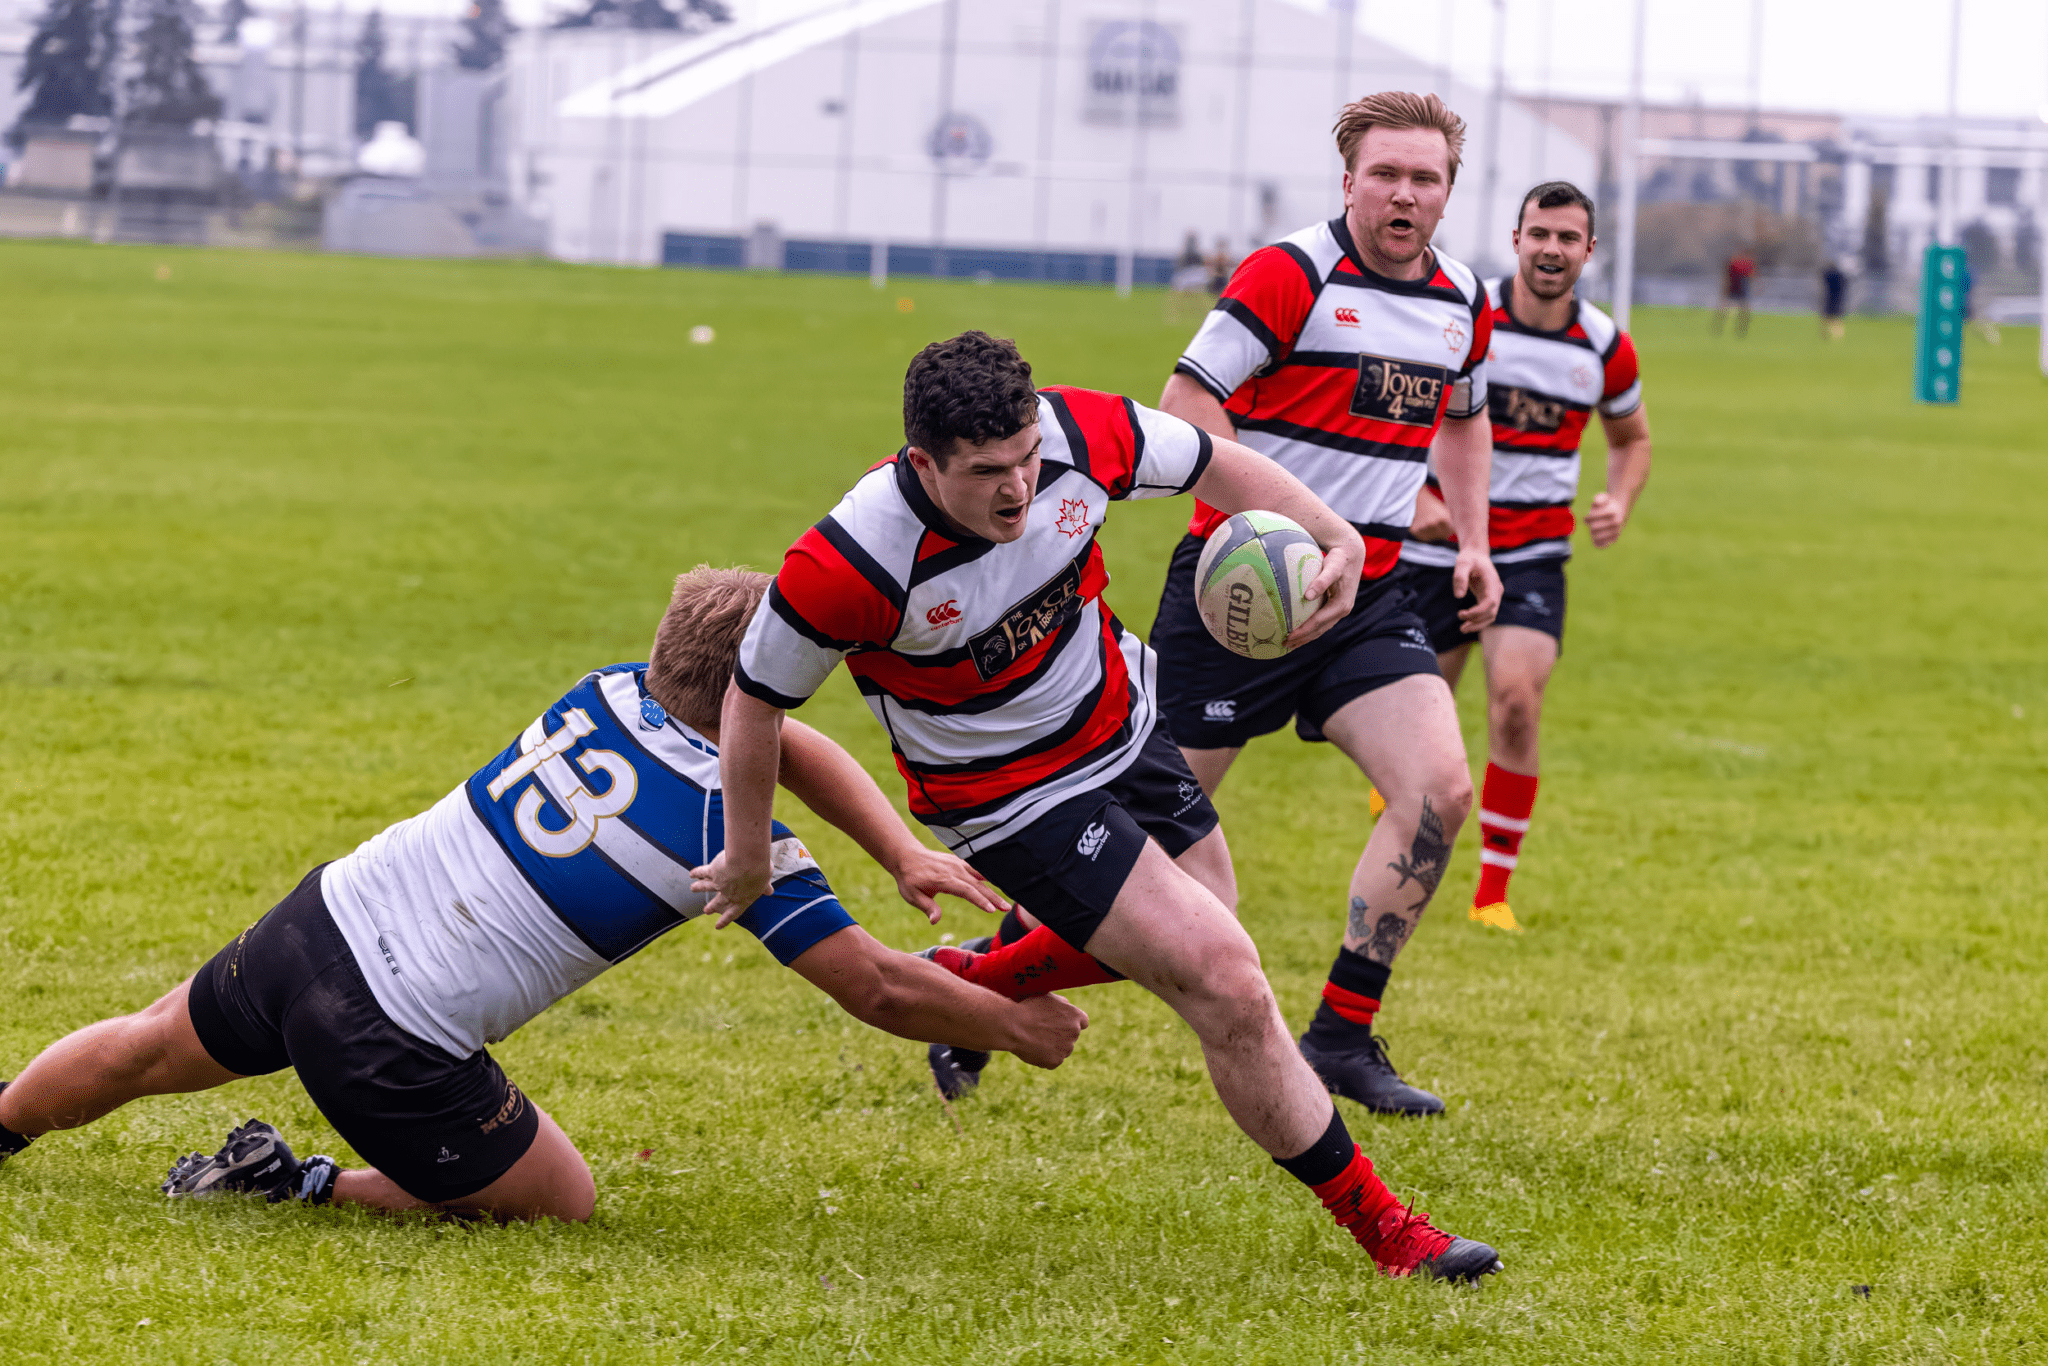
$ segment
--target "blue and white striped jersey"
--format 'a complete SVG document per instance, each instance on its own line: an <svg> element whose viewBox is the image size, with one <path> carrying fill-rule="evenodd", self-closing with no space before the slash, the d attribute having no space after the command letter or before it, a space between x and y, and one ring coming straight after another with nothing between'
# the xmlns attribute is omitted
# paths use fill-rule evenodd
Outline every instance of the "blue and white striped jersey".
<svg viewBox="0 0 2048 1366"><path fill-rule="evenodd" d="M669 716L644 687L644 665L620 664L588 674L505 750L427 812L392 826L324 870L323 897L385 1012L406 1030L461 1057L505 1037L546 1007L704 909L706 898L690 889L690 870L721 851L723 832L717 750L707 739ZM779 822L774 828L772 890L739 919L784 963L852 922L802 843Z"/></svg>

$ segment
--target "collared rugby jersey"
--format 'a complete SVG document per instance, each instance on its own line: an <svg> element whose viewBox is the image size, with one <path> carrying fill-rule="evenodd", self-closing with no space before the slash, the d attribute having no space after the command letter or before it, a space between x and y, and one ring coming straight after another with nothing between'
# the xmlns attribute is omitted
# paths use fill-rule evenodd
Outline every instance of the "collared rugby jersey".
<svg viewBox="0 0 2048 1366"><path fill-rule="evenodd" d="M960 535L933 504L904 453L872 467L831 512L793 545L741 645L734 681L747 693L778 708L794 708L812 696L842 659L888 735L915 815L953 849L984 848L1013 834L1054 804L1112 779L1130 765L1155 724L1155 658L1142 640L1124 629L1100 598L1109 578L1095 537L1111 501L1182 494L1196 483L1213 453L1209 436L1192 425L1116 395L1052 386L1039 394L1040 474L1021 537L1004 545Z"/></svg>
<svg viewBox="0 0 2048 1366"><path fill-rule="evenodd" d="M1558 331L1541 331L1517 323L1506 303L1514 276L1486 283L1493 346L1487 358L1493 447L1489 521L1492 558L1502 563L1569 557L1580 468L1580 441L1593 411L1617 419L1635 411L1643 402L1638 364L1632 341L1607 314L1576 299L1570 324ZM1402 549L1402 560L1441 567L1455 565L1456 545L1410 541Z"/></svg>
<svg viewBox="0 0 2048 1366"><path fill-rule="evenodd" d="M1378 275L1362 265L1341 215L1251 253L1239 268L1176 366L1225 404L1242 441L1288 469L1366 538L1365 578L1382 577L1395 566L1424 476L1430 445L1445 417L1469 418L1487 405L1488 315L1477 279L1467 267L1437 252L1427 278L1405 282ZM1189 531L1205 538L1223 518L1215 510L1199 505Z"/></svg>
<svg viewBox="0 0 2048 1366"><path fill-rule="evenodd" d="M380 1006L399 1027L462 1058L504 1037L549 1005L704 909L708 897L691 891L690 869L709 861L724 847L718 757L709 740L667 715L644 687L644 665L620 664L589 674L530 725L515 742L425 813L389 827L322 871L322 896ZM739 919L784 963L852 923L802 843L778 823L774 831L771 891Z"/></svg>

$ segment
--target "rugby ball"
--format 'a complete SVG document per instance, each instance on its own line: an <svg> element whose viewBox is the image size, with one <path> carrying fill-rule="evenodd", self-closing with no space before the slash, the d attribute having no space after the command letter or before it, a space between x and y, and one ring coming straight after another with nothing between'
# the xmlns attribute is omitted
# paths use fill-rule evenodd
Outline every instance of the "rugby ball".
<svg viewBox="0 0 2048 1366"><path fill-rule="evenodd" d="M1211 634L1226 648L1242 656L1260 660L1277 658L1289 652L1285 638L1320 607L1321 598L1307 598L1304 591L1320 570L1324 556L1312 536L1289 518L1268 511L1246 511L1227 518L1208 538L1196 568L1195 596L1199 612Z"/></svg>

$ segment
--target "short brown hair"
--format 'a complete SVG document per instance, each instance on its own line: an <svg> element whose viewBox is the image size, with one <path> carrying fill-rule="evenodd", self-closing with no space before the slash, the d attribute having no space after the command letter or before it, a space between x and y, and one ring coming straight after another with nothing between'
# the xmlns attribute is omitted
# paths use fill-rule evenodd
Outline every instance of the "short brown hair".
<svg viewBox="0 0 2048 1366"><path fill-rule="evenodd" d="M771 581L771 576L740 567L724 568L701 564L677 578L670 603L658 626L646 675L647 690L674 718L699 731L717 730L724 696L732 676L741 640Z"/></svg>
<svg viewBox="0 0 2048 1366"><path fill-rule="evenodd" d="M1526 210L1533 203L1541 210L1575 205L1582 208L1587 218L1587 234L1589 238L1594 236L1595 207L1591 197L1569 181L1557 180L1545 182L1534 187L1525 195L1518 212L1516 230L1519 231L1526 216Z"/></svg>
<svg viewBox="0 0 2048 1366"><path fill-rule="evenodd" d="M1368 130L1375 126L1397 129L1432 129L1441 132L1447 144L1449 180L1454 183L1460 164L1466 125L1462 119L1446 107L1437 95L1386 90L1346 104L1333 130L1346 171L1352 170L1357 151Z"/></svg>

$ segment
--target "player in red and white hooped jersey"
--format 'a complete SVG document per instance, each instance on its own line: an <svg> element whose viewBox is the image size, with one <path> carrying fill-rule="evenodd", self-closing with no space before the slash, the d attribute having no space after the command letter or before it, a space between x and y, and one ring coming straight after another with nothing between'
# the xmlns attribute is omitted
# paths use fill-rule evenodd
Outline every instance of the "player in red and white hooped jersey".
<svg viewBox="0 0 2048 1366"><path fill-rule="evenodd" d="M1379 1180L1289 1037L1251 941L1235 918L1231 864L1215 812L1154 711L1155 657L1102 603L1108 577L1094 539L1112 502L1192 492L1222 510L1270 509L1299 521L1326 551L1308 594L1324 603L1289 639L1302 646L1349 615L1365 554L1360 535L1278 465L1246 447L1114 395L1060 387L1037 391L1015 346L973 331L921 351L905 377L906 448L864 475L830 515L793 545L743 644L723 715L721 756L727 837L723 854L703 875L721 919L738 914L768 887L770 818L783 712L809 699L843 660L889 735L916 814L980 873L1032 910L1034 938L1057 970L988 980L973 976L974 956L955 952L954 971L1014 997L1125 975L1165 999L1199 1035L1217 1092L1246 1134L1313 1192L1384 1270L1466 1279L1496 1268L1493 1249L1443 1233L1401 1207Z"/></svg>
<svg viewBox="0 0 2048 1366"><path fill-rule="evenodd" d="M1434 892L1473 794L1454 703L1420 621L1392 577L1434 442L1454 517L1468 537L1453 571L1468 632L1489 623L1501 591L1485 547L1489 317L1475 274L1429 246L1458 170L1464 124L1435 97L1387 91L1347 105L1334 130L1344 169L1345 213L1249 255L1178 364L1160 405L1219 436L1237 436L1292 471L1367 537L1368 566L1353 615L1311 647L1272 661L1243 660L1217 646L1200 624L1191 585L1210 519L1199 515L1174 554L1151 640L1161 656L1161 707L1202 785L1213 794L1245 743L1292 722L1303 740L1330 740L1358 765L1388 801L1350 880L1342 944L1301 1049L1331 1090L1380 1113L1440 1114L1442 1100L1401 1080L1372 1028L1396 958Z"/></svg>
<svg viewBox="0 0 2048 1366"><path fill-rule="evenodd" d="M1591 415L1598 412L1608 447L1607 487L1588 505L1587 528L1596 548L1614 544L1649 476L1651 445L1634 345L1607 315L1578 300L1573 288L1594 247L1594 203L1579 188L1561 180L1538 185L1525 196L1514 235L1517 273L1487 285L1494 344L1488 359L1493 456L1489 542L1505 588L1496 621L1479 634L1487 677L1490 754L1481 796L1482 864L1470 917L1507 929L1517 924L1505 896L1533 810L1539 771L1538 729L1543 693L1560 653L1566 606L1565 562L1569 557L1580 471L1579 444ZM1451 577L1456 538L1441 500L1427 490L1420 496L1411 540L1403 548L1404 576L1426 621L1445 676L1455 686L1470 654L1471 638L1461 629Z"/></svg>

